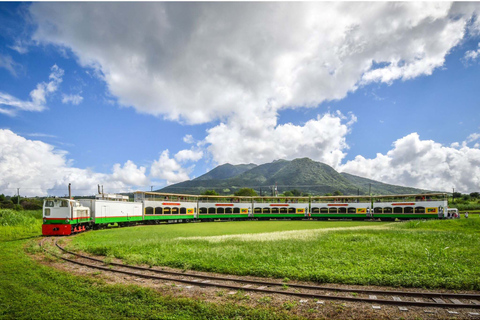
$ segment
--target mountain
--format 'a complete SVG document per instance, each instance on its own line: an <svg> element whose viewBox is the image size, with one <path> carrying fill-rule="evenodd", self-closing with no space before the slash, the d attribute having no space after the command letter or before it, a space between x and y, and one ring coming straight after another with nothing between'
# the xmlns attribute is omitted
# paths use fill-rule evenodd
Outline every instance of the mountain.
<svg viewBox="0 0 480 320"><path fill-rule="evenodd" d="M256 164L248 164L232 165L228 163L219 166L213 169L207 173L193 180L196 181L211 180L218 180L227 179L236 176L257 166Z"/></svg>
<svg viewBox="0 0 480 320"><path fill-rule="evenodd" d="M200 194L208 190L214 190L220 194L231 194L241 188L247 187L255 189L259 194L270 195L272 191L272 187L276 185L279 193L294 189L313 195L322 195L339 191L346 195L368 194L370 185L372 194L392 194L419 193L425 190L391 185L345 173L339 173L331 167L323 163L314 161L308 158L290 160L277 160L263 165L247 164L236 165L226 164L222 165L195 179L168 186L158 191L169 193Z"/></svg>

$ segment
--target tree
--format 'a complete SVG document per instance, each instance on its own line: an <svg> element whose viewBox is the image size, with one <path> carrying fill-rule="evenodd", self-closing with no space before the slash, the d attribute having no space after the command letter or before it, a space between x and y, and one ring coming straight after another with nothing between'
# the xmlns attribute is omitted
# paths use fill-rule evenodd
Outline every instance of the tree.
<svg viewBox="0 0 480 320"><path fill-rule="evenodd" d="M470 192L470 197L473 198L480 198L480 193L478 192L472 192L471 194Z"/></svg>
<svg viewBox="0 0 480 320"><path fill-rule="evenodd" d="M326 193L325 196L332 196L332 193Z"/></svg>
<svg viewBox="0 0 480 320"><path fill-rule="evenodd" d="M302 194L299 190L295 189L294 189L292 191L291 189L291 193L294 195L292 196L301 196Z"/></svg>
<svg viewBox="0 0 480 320"><path fill-rule="evenodd" d="M205 195L220 195L214 190L207 190L202 194Z"/></svg>
<svg viewBox="0 0 480 320"><path fill-rule="evenodd" d="M292 192L290 191L286 191L285 193L284 191L284 196L290 197L294 196Z"/></svg>
<svg viewBox="0 0 480 320"><path fill-rule="evenodd" d="M336 196L344 195L343 194L341 191L337 190L335 191L334 191L333 195Z"/></svg>
<svg viewBox="0 0 480 320"><path fill-rule="evenodd" d="M6 195L2 194L0 196L0 202L1 202L5 201L5 196Z"/></svg>
<svg viewBox="0 0 480 320"><path fill-rule="evenodd" d="M257 194L254 189L248 188L242 188L233 194L236 196L257 196Z"/></svg>

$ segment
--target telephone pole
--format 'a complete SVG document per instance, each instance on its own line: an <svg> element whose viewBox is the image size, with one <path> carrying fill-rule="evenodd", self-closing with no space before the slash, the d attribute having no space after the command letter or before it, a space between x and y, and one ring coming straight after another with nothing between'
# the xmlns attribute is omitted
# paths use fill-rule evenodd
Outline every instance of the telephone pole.
<svg viewBox="0 0 480 320"><path fill-rule="evenodd" d="M17 188L17 204L19 204L19 189L21 188Z"/></svg>

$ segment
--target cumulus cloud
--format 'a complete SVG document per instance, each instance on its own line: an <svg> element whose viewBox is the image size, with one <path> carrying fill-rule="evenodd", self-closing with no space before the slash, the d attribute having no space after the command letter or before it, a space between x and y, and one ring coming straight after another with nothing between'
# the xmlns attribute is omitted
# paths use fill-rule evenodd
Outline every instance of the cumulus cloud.
<svg viewBox="0 0 480 320"><path fill-rule="evenodd" d="M30 92L31 101L21 100L7 93L0 91L0 106L7 106L7 108L0 108L0 113L12 116L16 115L18 110L27 111L42 111L46 108L45 105L47 96L55 92L62 81L62 78L64 74L64 70L60 68L56 64L51 67L51 72L49 76L50 81L38 83L35 89Z"/></svg>
<svg viewBox="0 0 480 320"><path fill-rule="evenodd" d="M67 158L67 153L41 141L30 140L16 134L10 130L0 129L0 193L13 195L19 187L22 195L27 196L64 195L67 191L68 183L72 183L73 190L75 195L88 195L96 193L97 184L103 184L106 192L119 192L131 190L131 186L145 184L149 181L145 176L145 167L138 167L129 160L122 166L116 163L113 167L113 174L97 173L89 169L83 169L72 167L72 161Z"/></svg>
<svg viewBox="0 0 480 320"><path fill-rule="evenodd" d="M477 147L471 148L459 143L449 147L444 146L431 140L420 140L418 133L412 133L394 142L392 149L385 154L378 153L374 159L367 159L362 156L358 156L341 167L341 171L392 184L416 187L430 190L449 191L454 187L461 192L470 192L477 191L480 184L480 151Z"/></svg>
<svg viewBox="0 0 480 320"><path fill-rule="evenodd" d="M154 161L150 169L150 176L154 178L165 180L167 184L171 184L176 183L190 179L189 175L191 171L191 168L183 168L174 158L170 158L168 149L162 152L159 159Z"/></svg>
<svg viewBox="0 0 480 320"><path fill-rule="evenodd" d="M78 94L74 95L69 95L63 94L62 97L62 103L66 104L70 103L74 105L78 105L83 101L83 97L82 96Z"/></svg>
<svg viewBox="0 0 480 320"><path fill-rule="evenodd" d="M180 162L185 162L190 161L195 162L199 160L203 157L203 151L199 150L192 150L184 149L175 154L175 159Z"/></svg>
<svg viewBox="0 0 480 320"><path fill-rule="evenodd" d="M145 175L146 168L142 166L138 168L132 161L128 160L123 166L123 167L119 164L114 164L113 169L112 179L120 181L128 185L144 186L150 183L149 179Z"/></svg>
<svg viewBox="0 0 480 320"><path fill-rule="evenodd" d="M232 164L249 163L263 163L272 161L276 159L292 159L300 157L309 157L323 162L335 167L339 165L345 155L345 151L348 147L345 136L350 132L351 127L357 118L352 114L347 118L339 112L318 115L316 119L312 119L301 125L294 125L290 123L282 124L277 124L277 116L272 113L269 117L262 115L243 119L239 116L208 130L208 134L205 140L208 145L208 149L216 162L221 163L227 162Z"/></svg>
<svg viewBox="0 0 480 320"><path fill-rule="evenodd" d="M342 98L359 87L374 82L390 83L398 79L406 80L429 74L443 65L446 56L464 37L468 23L478 10L478 4L454 4L443 2L402 2L353 3L349 2L213 3L52 3L41 2L30 5L30 13L37 26L34 36L36 41L71 49L82 65L94 68L102 74L110 91L121 104L133 107L142 112L191 123L202 123L231 116L239 112L267 115L282 108L313 107L324 101Z"/></svg>

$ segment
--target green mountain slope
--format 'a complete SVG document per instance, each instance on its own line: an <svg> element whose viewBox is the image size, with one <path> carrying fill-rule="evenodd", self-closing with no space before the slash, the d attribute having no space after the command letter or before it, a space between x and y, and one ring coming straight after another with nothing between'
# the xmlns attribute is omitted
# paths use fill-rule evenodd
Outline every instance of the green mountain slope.
<svg viewBox="0 0 480 320"><path fill-rule="evenodd" d="M231 194L241 188L247 187L255 189L259 194L270 195L275 184L279 193L294 189L313 195L322 195L339 191L347 195L368 194L370 183L372 194L418 193L424 191L419 189L390 185L345 173L339 173L328 165L305 158L301 158L290 161L284 160L277 160L273 162L257 166L253 164L241 165L224 164L195 179L168 186L158 191L173 193L199 194L212 189L221 194Z"/></svg>

